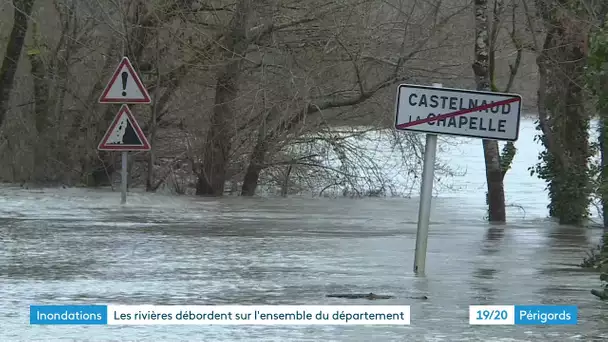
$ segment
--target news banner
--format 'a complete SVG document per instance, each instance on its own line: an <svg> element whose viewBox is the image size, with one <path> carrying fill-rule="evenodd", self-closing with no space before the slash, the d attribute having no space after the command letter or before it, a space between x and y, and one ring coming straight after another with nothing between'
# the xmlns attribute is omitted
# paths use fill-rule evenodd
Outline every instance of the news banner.
<svg viewBox="0 0 608 342"><path fill-rule="evenodd" d="M343 305L337 306L321 305L317 306L309 305L290 306L286 305L205 305L201 306L161 305L30 305L30 324L35 325L411 325L410 305ZM470 305L469 310L469 325L576 325L578 320L578 310L576 306L551 305Z"/></svg>

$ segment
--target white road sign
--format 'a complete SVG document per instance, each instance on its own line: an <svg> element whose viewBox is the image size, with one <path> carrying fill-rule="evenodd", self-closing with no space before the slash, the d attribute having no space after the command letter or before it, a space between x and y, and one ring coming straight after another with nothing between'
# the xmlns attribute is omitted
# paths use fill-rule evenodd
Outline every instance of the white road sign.
<svg viewBox="0 0 608 342"><path fill-rule="evenodd" d="M151 149L150 145L143 132L127 105L123 105L98 146L98 150L113 151L148 151Z"/></svg>
<svg viewBox="0 0 608 342"><path fill-rule="evenodd" d="M516 141L518 137L522 99L520 95L514 94L489 92L447 88L439 88L427 86L403 84L398 87L395 128L399 130L415 131L436 134L444 134L497 140Z"/></svg>
<svg viewBox="0 0 608 342"><path fill-rule="evenodd" d="M121 103L144 104L149 104L151 101L149 94L146 88L143 84L139 76L135 71L130 61L127 57L123 57L122 61L121 61L99 99L99 103Z"/></svg>

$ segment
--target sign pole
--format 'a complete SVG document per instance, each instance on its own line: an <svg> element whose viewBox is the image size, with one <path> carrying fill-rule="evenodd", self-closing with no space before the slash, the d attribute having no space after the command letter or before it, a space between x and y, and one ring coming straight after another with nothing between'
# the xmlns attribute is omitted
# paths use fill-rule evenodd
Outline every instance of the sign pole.
<svg viewBox="0 0 608 342"><path fill-rule="evenodd" d="M416 241L414 265L414 272L420 275L424 275L425 271L426 254L427 250L428 234L434 176L434 169L436 158L436 151L438 136L435 134L427 134L426 139L421 186L419 210L418 219ZM441 88L442 84L438 83L434 83L432 87Z"/></svg>
<svg viewBox="0 0 608 342"><path fill-rule="evenodd" d="M150 151L151 147L148 141L132 113L126 104L150 104L151 100L148 92L146 88L127 57L123 57L104 90L98 101L100 103L123 103L119 111L98 146L98 150L103 151L121 151L122 162L121 177L121 205L126 204L127 200L128 162L128 151Z"/></svg>
<svg viewBox="0 0 608 342"><path fill-rule="evenodd" d="M122 159L121 180L121 204L126 204L127 199L127 195L128 163L128 152L126 151L122 151Z"/></svg>

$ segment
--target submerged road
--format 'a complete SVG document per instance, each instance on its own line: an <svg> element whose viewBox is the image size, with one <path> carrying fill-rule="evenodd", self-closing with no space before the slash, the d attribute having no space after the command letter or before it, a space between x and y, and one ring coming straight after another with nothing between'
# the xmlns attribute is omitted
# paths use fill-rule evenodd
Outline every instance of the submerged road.
<svg viewBox="0 0 608 342"><path fill-rule="evenodd" d="M575 266L600 234L598 230L559 227L543 219L522 219L503 227L490 227L481 217L462 216L463 199L443 198L434 202L443 209L434 215L429 242L426 278L417 278L412 273L416 223L417 200L242 199L228 198L216 201L131 194L129 206L104 205L116 201L116 193L75 190L49 190L42 192L2 189L3 199L9 194L12 210L4 201L0 221L0 283L0 336L3 341L55 340L61 337L79 340L187 340L198 339L226 341L259 339L296 340L401 341L405 337L428 341L463 341L590 340L608 337L608 327L604 305L588 293L599 281L597 274L586 272ZM404 327L348 327L196 326L94 327L28 326L28 305L35 303L182 304L371 304L367 299L326 298L326 294L371 292L395 296L378 304L411 304L412 325ZM579 305L579 325L563 327L472 327L468 325L467 310L469 304L545 304L549 303ZM416 300L408 297L428 295L428 300Z"/></svg>
<svg viewBox="0 0 608 342"><path fill-rule="evenodd" d="M535 163L538 147L532 143L533 123L523 123L516 159L506 178L507 201L523 207L509 207L509 225L493 227L485 222L484 177L481 142L476 140L442 156L468 172L454 179L454 191L444 192L433 203L425 278L412 275L418 199L260 199L226 198L215 200L131 193L127 207L118 206L120 193L76 189L28 190L0 187L0 341L98 340L103 341L149 340L278 341L596 341L608 339L608 316L605 305L588 292L599 285L599 275L577 268L589 247L598 243L601 230L561 227L546 219L546 200L543 183L529 176L527 168ZM411 304L411 325L406 327L322 326L28 326L29 304L64 304L336 304ZM579 306L578 326L468 326L468 306L472 304L567 304ZM328 294L371 292L395 297L383 300L328 298ZM427 295L426 301L409 298Z"/></svg>

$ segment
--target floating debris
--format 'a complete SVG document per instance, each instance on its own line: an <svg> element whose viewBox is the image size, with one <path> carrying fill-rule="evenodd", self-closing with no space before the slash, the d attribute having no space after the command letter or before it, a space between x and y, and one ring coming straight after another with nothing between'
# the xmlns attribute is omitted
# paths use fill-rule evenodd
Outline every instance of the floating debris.
<svg viewBox="0 0 608 342"><path fill-rule="evenodd" d="M357 299L366 299L370 300L387 299L395 298L394 296L388 295L380 295L376 294L369 292L371 293L365 294L330 294L325 296L327 297L334 298ZM428 297L426 296L412 296L408 298L417 299L428 299Z"/></svg>

